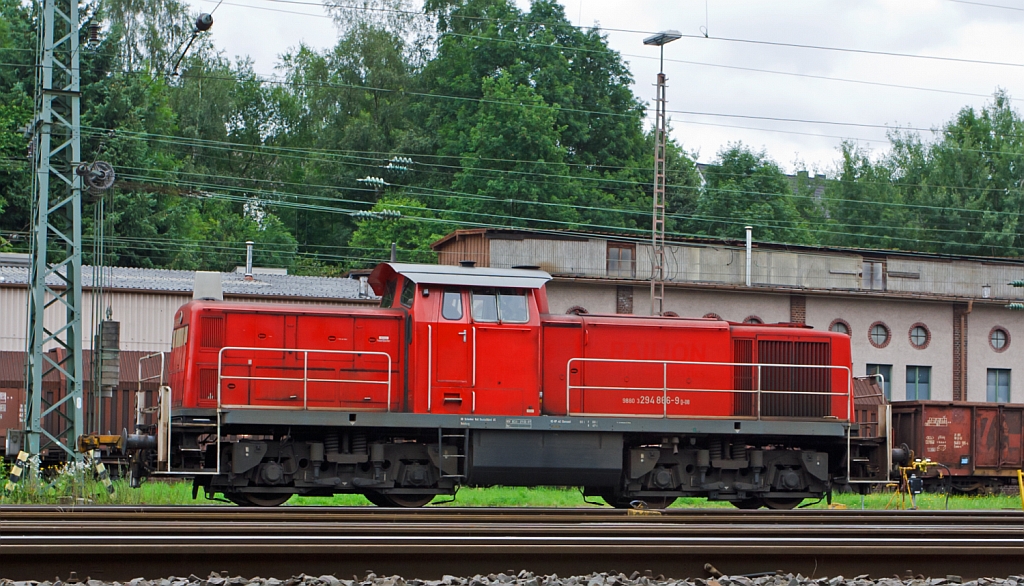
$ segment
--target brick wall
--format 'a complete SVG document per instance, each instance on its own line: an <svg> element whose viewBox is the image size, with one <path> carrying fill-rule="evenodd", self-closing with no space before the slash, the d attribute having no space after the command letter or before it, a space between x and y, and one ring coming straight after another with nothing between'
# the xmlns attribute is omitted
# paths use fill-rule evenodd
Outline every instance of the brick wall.
<svg viewBox="0 0 1024 586"><path fill-rule="evenodd" d="M798 323L802 324L806 323L806 298L804 295L792 294L790 296L790 321L793 323Z"/></svg>
<svg viewBox="0 0 1024 586"><path fill-rule="evenodd" d="M616 314L633 314L633 287L618 285L616 291Z"/></svg>
<svg viewBox="0 0 1024 586"><path fill-rule="evenodd" d="M954 303L953 308L952 381L954 401L966 400L966 394L967 366L963 360L967 352L968 316L968 305L964 303Z"/></svg>

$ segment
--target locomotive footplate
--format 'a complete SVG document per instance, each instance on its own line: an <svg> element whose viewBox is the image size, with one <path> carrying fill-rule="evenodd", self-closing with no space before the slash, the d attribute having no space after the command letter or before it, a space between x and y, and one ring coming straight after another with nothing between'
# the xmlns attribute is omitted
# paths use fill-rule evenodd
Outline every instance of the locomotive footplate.
<svg viewBox="0 0 1024 586"><path fill-rule="evenodd" d="M839 420L761 419L644 418L553 416L489 416L357 411L293 411L266 409L245 409L241 410L224 410L221 421L225 425L379 427L467 429L506 429L548 431L597 431L627 433L667 433L776 436L780 437L803 436L825 438L846 438L850 424Z"/></svg>

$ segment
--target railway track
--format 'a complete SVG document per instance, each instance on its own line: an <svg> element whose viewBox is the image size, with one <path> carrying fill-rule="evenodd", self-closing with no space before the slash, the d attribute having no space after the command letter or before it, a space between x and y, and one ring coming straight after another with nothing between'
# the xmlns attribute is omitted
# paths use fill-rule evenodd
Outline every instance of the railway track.
<svg viewBox="0 0 1024 586"><path fill-rule="evenodd" d="M526 569L537 573L582 574L591 572L647 570L670 577L706 576L705 563L731 575L781 570L819 576L868 574L875 577L911 572L928 576L961 575L964 579L1024 573L1024 513L1017 511L791 511L673 510L643 514L607 509L491 509L431 508L411 510L356 508L286 507L264 510L223 507L89 507L1 506L0 511L0 578L42 580L74 573L106 581L227 571L233 574L285 577L301 573L349 576L368 573L425 578Z"/></svg>

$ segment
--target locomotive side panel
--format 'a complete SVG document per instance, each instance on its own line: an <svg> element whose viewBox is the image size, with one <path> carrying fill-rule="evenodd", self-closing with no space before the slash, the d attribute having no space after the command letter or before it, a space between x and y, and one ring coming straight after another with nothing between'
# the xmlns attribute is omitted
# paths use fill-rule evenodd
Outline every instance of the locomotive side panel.
<svg viewBox="0 0 1024 586"><path fill-rule="evenodd" d="M359 409L384 410L388 408L389 382L392 410L400 405L400 379L401 315L359 313L348 310L320 310L251 308L239 305L199 303L192 302L180 310L189 317L181 327L186 342L172 351L171 384L175 397L181 395L185 407L268 407L290 409Z"/></svg>
<svg viewBox="0 0 1024 586"><path fill-rule="evenodd" d="M543 415L566 415L568 408L566 378L569 359L583 356L583 324L580 316L564 315L546 315L542 325ZM573 407L576 411L580 410L579 398L577 393ZM576 366L577 373L580 366Z"/></svg>
<svg viewBox="0 0 1024 586"><path fill-rule="evenodd" d="M571 405L575 412L598 415L630 414L635 416L658 417L666 416L723 417L732 416L732 369L728 364L732 359L729 327L723 322L696 320L657 320L584 315L584 352L581 360L570 361L570 371Z"/></svg>

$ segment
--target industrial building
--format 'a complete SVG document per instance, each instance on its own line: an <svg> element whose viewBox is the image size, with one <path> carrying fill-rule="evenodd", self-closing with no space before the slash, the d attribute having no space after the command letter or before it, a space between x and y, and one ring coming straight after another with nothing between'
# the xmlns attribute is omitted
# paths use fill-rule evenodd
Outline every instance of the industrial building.
<svg viewBox="0 0 1024 586"><path fill-rule="evenodd" d="M739 242L688 240L667 242L666 311L684 317L716 317L737 322L791 322L848 333L852 341L854 375L882 374L886 393L893 400L933 399L984 402L1024 402L1024 373L1018 372L1015 389L1013 369L1024 356L1024 313L1007 310L1005 304L1024 299L1024 290L1010 286L1008 282L1024 277L1024 261L1015 259L967 257L875 250L752 244L748 275L746 246ZM474 260L479 266L503 267L538 266L555 276L548 286L551 312L585 311L591 313L650 314L651 243L609 235L492 229L472 229L453 232L432 245L442 265Z"/></svg>

